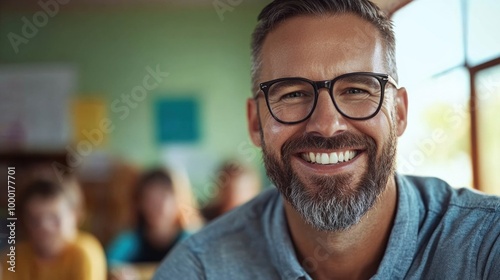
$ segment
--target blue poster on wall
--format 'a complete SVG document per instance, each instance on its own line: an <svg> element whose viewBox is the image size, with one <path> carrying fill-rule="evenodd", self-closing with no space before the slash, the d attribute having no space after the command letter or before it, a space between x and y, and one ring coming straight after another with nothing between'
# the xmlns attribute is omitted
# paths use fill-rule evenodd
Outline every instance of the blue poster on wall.
<svg viewBox="0 0 500 280"><path fill-rule="evenodd" d="M157 139L160 144L180 143L190 143L197 142L200 137L199 112L199 106L198 101L194 98L164 98L156 101L155 106L155 112Z"/></svg>

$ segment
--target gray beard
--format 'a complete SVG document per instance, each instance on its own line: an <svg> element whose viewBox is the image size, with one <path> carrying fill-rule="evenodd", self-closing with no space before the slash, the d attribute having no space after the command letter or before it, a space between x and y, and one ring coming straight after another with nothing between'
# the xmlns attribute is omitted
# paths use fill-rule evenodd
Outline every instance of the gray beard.
<svg viewBox="0 0 500 280"><path fill-rule="evenodd" d="M327 138L307 135L296 139L291 139L284 143L281 150L282 157L280 162L279 157L267 149L261 129L261 136L264 162L268 176L284 197L302 217L306 223L318 230L325 231L343 231L358 223L368 210L372 208L380 195L386 188L389 176L394 176L397 140L395 133L395 127L393 126L390 133L390 138L386 142L379 158L377 158L377 148L375 142L372 138L363 135L359 136L346 132L338 136ZM368 168L360 178L356 178L353 174L345 174L333 176L313 176L309 178L309 187L301 180L291 166L291 157L296 151L309 148L326 149L342 149L351 147L364 147L368 157Z"/></svg>

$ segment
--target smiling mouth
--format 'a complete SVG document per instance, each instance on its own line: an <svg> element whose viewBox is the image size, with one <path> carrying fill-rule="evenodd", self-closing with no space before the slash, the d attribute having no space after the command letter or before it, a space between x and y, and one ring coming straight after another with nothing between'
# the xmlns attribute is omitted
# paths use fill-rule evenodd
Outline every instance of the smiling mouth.
<svg viewBox="0 0 500 280"><path fill-rule="evenodd" d="M350 161L356 157L360 152L356 150L347 150L340 152L322 153L308 152L304 152L299 154L302 159L310 163L318 164L323 165L333 165L342 163Z"/></svg>

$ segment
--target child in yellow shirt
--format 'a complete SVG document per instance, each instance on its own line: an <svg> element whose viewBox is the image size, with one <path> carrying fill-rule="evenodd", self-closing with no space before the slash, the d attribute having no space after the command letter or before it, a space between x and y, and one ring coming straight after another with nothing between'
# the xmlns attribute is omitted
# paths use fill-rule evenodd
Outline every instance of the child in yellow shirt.
<svg viewBox="0 0 500 280"><path fill-rule="evenodd" d="M77 196L71 193L72 188L50 181L35 181L27 187L20 203L22 211L21 217L18 221L23 223L26 229L27 240L12 244L15 248L15 267L12 268L11 256L2 263L3 280L102 280L106 279L106 266L104 252L98 240L90 234L78 231L77 224L78 201Z"/></svg>

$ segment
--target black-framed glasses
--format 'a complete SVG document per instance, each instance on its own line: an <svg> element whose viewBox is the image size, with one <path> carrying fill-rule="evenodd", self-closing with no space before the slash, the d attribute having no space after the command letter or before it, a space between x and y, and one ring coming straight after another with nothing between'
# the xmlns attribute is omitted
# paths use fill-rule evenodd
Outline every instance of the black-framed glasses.
<svg viewBox="0 0 500 280"><path fill-rule="evenodd" d="M265 97L268 108L274 119L281 123L288 124L294 124L302 122L309 118L313 113L317 103L320 89L324 88L328 89L334 105L340 114L347 118L355 120L366 120L375 116L381 109L384 98L385 88L388 82L398 88L397 84L393 78L386 74L367 72L355 72L341 75L331 80L319 81L314 81L299 77L293 77L281 78L265 82L260 84L260 88Z"/></svg>

